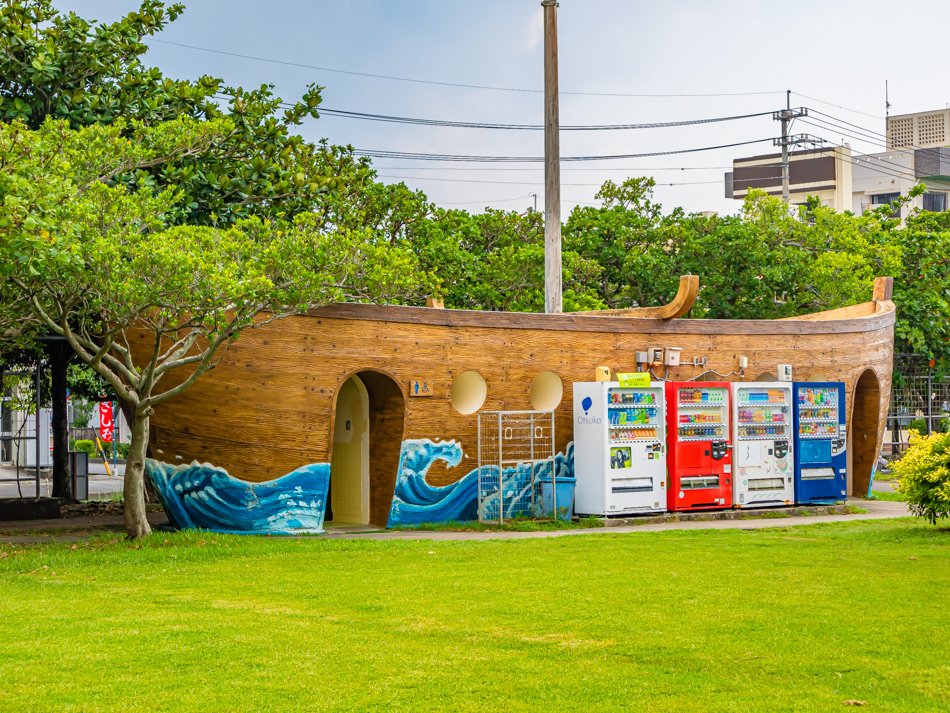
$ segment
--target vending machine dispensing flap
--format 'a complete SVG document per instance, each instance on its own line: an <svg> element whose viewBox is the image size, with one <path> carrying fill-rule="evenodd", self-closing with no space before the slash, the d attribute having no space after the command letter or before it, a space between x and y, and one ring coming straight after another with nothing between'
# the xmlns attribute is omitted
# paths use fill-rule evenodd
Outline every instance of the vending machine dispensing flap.
<svg viewBox="0 0 950 713"><path fill-rule="evenodd" d="M725 457L727 453L727 445L725 441L712 441L712 447L711 454L712 458L717 460L721 459Z"/></svg>
<svg viewBox="0 0 950 713"><path fill-rule="evenodd" d="M788 454L789 449L789 445L788 441L776 441L774 447L774 454L776 458L785 458Z"/></svg>

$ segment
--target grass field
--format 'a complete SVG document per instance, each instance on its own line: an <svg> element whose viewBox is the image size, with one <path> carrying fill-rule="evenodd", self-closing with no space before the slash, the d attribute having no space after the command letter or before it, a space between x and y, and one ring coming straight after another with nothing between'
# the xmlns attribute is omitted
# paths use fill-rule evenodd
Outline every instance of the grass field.
<svg viewBox="0 0 950 713"><path fill-rule="evenodd" d="M834 711L860 700L868 711L950 711L950 533L908 519L804 526L751 531L685 531L478 542L362 541L157 534L140 545L101 539L89 543L0 549L0 711L558 711Z"/></svg>

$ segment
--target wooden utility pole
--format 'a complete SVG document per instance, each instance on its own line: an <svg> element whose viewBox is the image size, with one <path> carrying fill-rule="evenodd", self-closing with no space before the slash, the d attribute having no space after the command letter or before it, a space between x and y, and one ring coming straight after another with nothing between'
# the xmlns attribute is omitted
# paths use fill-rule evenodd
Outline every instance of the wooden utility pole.
<svg viewBox="0 0 950 713"><path fill-rule="evenodd" d="M561 245L560 191L559 117L557 39L557 0L542 0L544 20L544 69L545 91L545 299L545 313L562 313L562 268Z"/></svg>

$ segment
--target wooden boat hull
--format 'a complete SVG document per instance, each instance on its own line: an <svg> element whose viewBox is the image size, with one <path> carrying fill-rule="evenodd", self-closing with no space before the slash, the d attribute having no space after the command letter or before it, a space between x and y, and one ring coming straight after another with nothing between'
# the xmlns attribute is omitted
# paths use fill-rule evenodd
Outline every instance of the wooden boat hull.
<svg viewBox="0 0 950 713"><path fill-rule="evenodd" d="M476 371L484 378L488 392L481 410L531 410L531 381L544 371L559 375L564 394L555 411L558 461L551 466L570 472L569 445L572 439L572 383L593 380L596 366L607 365L615 372L636 371L634 353L655 346L681 348L681 366L670 367L666 376L682 382L713 371L730 380L774 380L778 364L791 364L797 381L841 381L846 384L849 431L849 494L866 495L872 468L880 451L889 398L893 352L894 308L882 284L875 301L839 311L786 320L688 320L590 314L558 315L479 312L354 304L327 307L247 331L228 350L216 368L175 399L160 406L151 420L150 456L170 464L211 463L251 483L272 480L306 465L333 463L335 440L340 458L346 442L337 419L338 396L347 380L357 376L368 408L366 434L368 509L363 519L381 526L472 516L473 478L477 463L477 416L458 412L450 400L453 381L461 372ZM739 356L747 357L749 366L739 373ZM707 359L705 366L692 366L694 357Z"/></svg>

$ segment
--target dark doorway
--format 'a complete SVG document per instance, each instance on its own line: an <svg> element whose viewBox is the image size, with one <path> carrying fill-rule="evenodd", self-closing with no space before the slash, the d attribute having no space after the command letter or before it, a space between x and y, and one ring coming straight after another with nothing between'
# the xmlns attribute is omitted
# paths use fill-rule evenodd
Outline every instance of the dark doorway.
<svg viewBox="0 0 950 713"><path fill-rule="evenodd" d="M852 464L851 496L867 497L872 470L878 457L878 431L880 424L880 407L881 391L878 379L874 371L867 369L860 376L855 387L850 425L851 433Z"/></svg>

